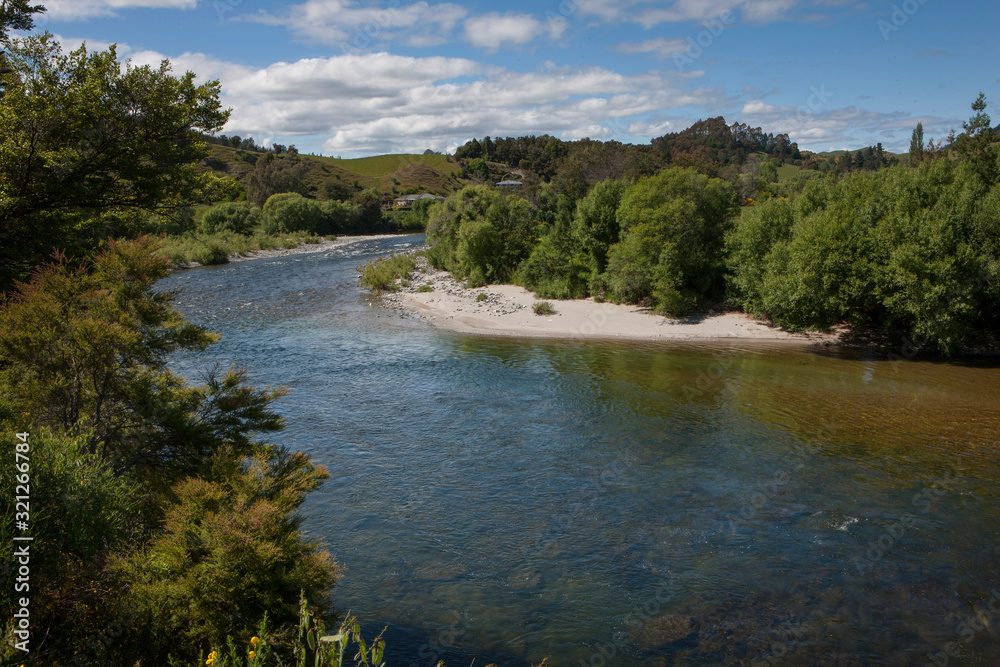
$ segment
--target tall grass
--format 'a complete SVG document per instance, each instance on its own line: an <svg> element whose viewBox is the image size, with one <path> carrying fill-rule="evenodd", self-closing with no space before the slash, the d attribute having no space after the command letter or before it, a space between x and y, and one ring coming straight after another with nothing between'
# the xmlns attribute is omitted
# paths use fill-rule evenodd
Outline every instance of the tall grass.
<svg viewBox="0 0 1000 667"><path fill-rule="evenodd" d="M297 635L290 646L273 646L270 641L267 617L261 622L254 637L246 644L238 644L230 638L225 647L217 647L191 667L273 667L342 667L352 664L356 667L386 667L383 657L386 645L382 635L385 631L365 642L359 623L350 613L342 620L336 633L328 634L324 621L309 610L304 596L300 600L300 618ZM169 663L170 667L181 667L188 664L171 659ZM547 658L534 667L549 667ZM435 667L444 667L444 661L438 661ZM287 652L290 647L292 655L289 663ZM284 661L279 658L282 652L286 653Z"/></svg>

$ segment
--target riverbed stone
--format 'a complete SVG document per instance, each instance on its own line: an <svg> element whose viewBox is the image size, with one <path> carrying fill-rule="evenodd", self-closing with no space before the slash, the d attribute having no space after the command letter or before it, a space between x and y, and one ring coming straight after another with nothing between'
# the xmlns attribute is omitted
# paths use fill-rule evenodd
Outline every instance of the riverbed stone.
<svg viewBox="0 0 1000 667"><path fill-rule="evenodd" d="M629 641L641 650L652 650L682 641L696 632L697 626L693 618L689 616L668 614L655 617L643 623L629 633Z"/></svg>

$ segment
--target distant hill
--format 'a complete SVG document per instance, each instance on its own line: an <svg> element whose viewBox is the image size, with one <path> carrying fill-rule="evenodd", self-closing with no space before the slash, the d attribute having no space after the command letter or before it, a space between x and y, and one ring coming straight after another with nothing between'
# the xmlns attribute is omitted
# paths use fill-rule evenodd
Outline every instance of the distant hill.
<svg viewBox="0 0 1000 667"><path fill-rule="evenodd" d="M427 192L445 196L464 187L468 183L457 178L461 168L451 157L435 154L398 154L355 159L343 159L305 155L298 156L309 165L304 181L309 193L317 199L346 198L356 191L374 188L387 198L406 194ZM263 158L266 152L240 149L216 144L208 144L209 155L200 162L203 168L243 182L254 169L257 160Z"/></svg>

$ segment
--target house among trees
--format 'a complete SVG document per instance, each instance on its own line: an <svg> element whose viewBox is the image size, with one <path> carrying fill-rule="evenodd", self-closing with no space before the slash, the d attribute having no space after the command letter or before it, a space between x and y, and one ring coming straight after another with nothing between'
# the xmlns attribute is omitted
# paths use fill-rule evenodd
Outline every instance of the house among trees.
<svg viewBox="0 0 1000 667"><path fill-rule="evenodd" d="M394 204L396 208L410 208L418 201L429 199L437 201L444 201L446 197L443 197L427 193L423 193L419 194L413 194L404 196L396 199Z"/></svg>
<svg viewBox="0 0 1000 667"><path fill-rule="evenodd" d="M511 189L520 187L523 185L522 182L513 180L507 180L496 183L496 187L503 189Z"/></svg>

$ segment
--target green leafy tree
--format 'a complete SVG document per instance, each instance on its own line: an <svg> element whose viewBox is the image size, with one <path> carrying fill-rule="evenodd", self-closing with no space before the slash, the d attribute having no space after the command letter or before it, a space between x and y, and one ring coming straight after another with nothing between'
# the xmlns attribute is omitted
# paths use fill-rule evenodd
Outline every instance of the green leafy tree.
<svg viewBox="0 0 1000 667"><path fill-rule="evenodd" d="M283 422L266 407L280 392L247 389L242 373L209 374L205 386L192 387L166 367L168 355L180 349L202 349L217 337L185 321L171 306L176 293L153 290L155 282L167 274L169 260L155 255L158 244L146 238L127 243L110 242L89 266L72 266L63 257L36 271L30 283L22 284L0 311L0 391L36 424L75 435L89 433L89 453L103 457L119 474L136 468L155 485L168 483L175 475L197 473L220 444L227 444L244 454L254 451L254 434L280 430Z"/></svg>
<svg viewBox="0 0 1000 667"><path fill-rule="evenodd" d="M323 212L319 204L296 193L283 193L270 196L263 208L263 228L265 232L271 234L303 231L316 232L322 224L323 218Z"/></svg>
<svg viewBox="0 0 1000 667"><path fill-rule="evenodd" d="M726 246L728 256L730 297L748 311L759 315L770 316L765 307L762 292L768 264L775 246L788 243L796 216L794 206L791 202L779 199L771 199L743 209L732 229L727 235Z"/></svg>
<svg viewBox="0 0 1000 667"><path fill-rule="evenodd" d="M953 143L954 150L963 160L967 161L986 183L992 184L997 182L1000 171L998 167L998 156L994 148L996 138L992 130L990 115L986 112L987 104L985 95L981 92L977 99L972 105L972 109L975 113L969 120L963 122L963 132L957 137Z"/></svg>
<svg viewBox="0 0 1000 667"><path fill-rule="evenodd" d="M67 664L76 654L87 655L92 652L85 635L95 636L118 621L118 609L106 603L117 582L104 568L109 552L131 548L142 528L143 489L134 477L117 474L108 462L90 452L90 433L71 436L32 425L30 418L8 412L0 421L0 449L13 465L17 445L21 443L14 433L27 432L30 445L28 473L31 495L31 532L34 539L30 549L30 608L32 629L30 647L39 664ZM14 516L12 500L17 494L17 473L13 470L0 476L3 512L0 527L0 558L7 563L14 563ZM0 650L0 662L16 665L24 663L24 654L5 641ZM0 618L14 619L13 598L21 595L1 595ZM0 579L6 591L14 592L13 570L5 569ZM0 631L7 637L12 621L4 621Z"/></svg>
<svg viewBox="0 0 1000 667"><path fill-rule="evenodd" d="M627 182L607 180L599 183L578 203L574 220L574 227L586 253L590 256L595 274L602 273L606 268L609 248L619 242L620 228L617 217L621 199L628 186Z"/></svg>
<svg viewBox="0 0 1000 667"><path fill-rule="evenodd" d="M334 234L348 234L353 233L355 222L355 208L349 204L339 201L327 201L321 203L322 219L318 232L325 235Z"/></svg>
<svg viewBox="0 0 1000 667"><path fill-rule="evenodd" d="M301 590L321 609L328 607L327 595L339 576L337 564L316 540L306 539L300 531L301 519L296 513L308 494L330 475L303 455L273 449L253 456L248 461L223 454L215 458L215 468L209 476L183 479L171 491L172 500L164 508L165 519L160 534L146 546L117 558L110 569L129 584L125 602L134 615L151 619L152 632L142 658L164 665L169 654L195 656L198 651L224 645L228 635L247 643L255 625L265 616L278 628L293 626L298 612L298 597Z"/></svg>
<svg viewBox="0 0 1000 667"><path fill-rule="evenodd" d="M226 202L215 206L204 214L201 224L202 231L209 234L224 231L228 231L246 235L252 235L262 223L262 213L260 207L250 202Z"/></svg>
<svg viewBox="0 0 1000 667"><path fill-rule="evenodd" d="M610 298L631 303L648 301L655 309L666 314L677 315L689 312L704 297L721 295L724 283L723 245L725 232L737 208L732 187L728 182L701 175L692 169L673 168L637 182L624 193L617 215L623 241L610 249L606 277Z"/></svg>
<svg viewBox="0 0 1000 667"><path fill-rule="evenodd" d="M354 230L358 233L375 233L388 229L383 223L381 194L374 188L369 188L360 192L355 196Z"/></svg>
<svg viewBox="0 0 1000 667"><path fill-rule="evenodd" d="M796 203L775 202L744 213L728 238L731 272L731 296L746 309L790 328L825 327L844 322L858 333L884 335L915 347L952 354L963 348L980 332L995 327L994 305L998 303L997 271L999 250L996 240L998 221L991 207L997 200L995 191L985 192L981 178L969 165L942 159L913 169L891 168L872 173L859 173L809 186Z"/></svg>
<svg viewBox="0 0 1000 667"><path fill-rule="evenodd" d="M213 132L221 128L230 114L220 108L218 81L196 86L194 72L174 77L166 60L159 67L120 65L115 48L89 54L83 46L67 56L50 34L14 40L6 57L7 68L0 76L5 95L0 110L0 289L9 289L14 279L22 279L53 247L80 248L93 239L89 226L104 213L127 210L166 211L215 197L219 178L198 172L195 162L206 153L197 131Z"/></svg>
<svg viewBox="0 0 1000 667"><path fill-rule="evenodd" d="M247 178L246 184L247 200L262 207L275 194L289 193L306 194L304 180L310 169L310 163L300 158L297 153L292 154L290 150L288 156L278 157L272 153L268 153L256 161L254 169Z"/></svg>
<svg viewBox="0 0 1000 667"><path fill-rule="evenodd" d="M34 15L47 11L42 5L30 5L27 0L0 0L0 47L8 43L10 30L29 31L34 28ZM2 67L2 61L0 61L0 67Z"/></svg>
<svg viewBox="0 0 1000 667"><path fill-rule="evenodd" d="M490 180L491 173L488 165L485 159L480 156L471 160L464 170L468 177L473 179L478 182L484 182Z"/></svg>
<svg viewBox="0 0 1000 667"><path fill-rule="evenodd" d="M511 280L520 264L529 256L537 240L533 209L529 202L521 198L507 195L490 186L470 186L445 201L432 207L428 224L428 243L432 246L427 256L435 266L452 271L461 277L468 277L477 283L503 283Z"/></svg>
<svg viewBox="0 0 1000 667"><path fill-rule="evenodd" d="M200 349L216 337L184 321L171 305L175 293L154 290L154 283L166 274L166 261L156 257L156 241L142 239L132 242L112 242L88 264L72 266L63 259L40 269L0 306L0 417L4 430L0 443L9 448L13 432L32 433L32 481L44 485L38 492L38 578L43 592L33 597L32 623L53 640L35 649L37 664L65 664L79 650L99 664L131 664L150 655L191 658L223 632L256 624L265 609L285 619L302 589L320 601L336 577L336 565L316 543L301 536L295 512L303 497L326 477L326 472L303 457L257 439L282 428L282 420L268 406L282 391L247 387L245 372L209 373L204 386L192 386L166 368L166 356L179 349ZM112 622L121 626L112 643L88 642ZM11 529L7 512L0 533L6 546ZM2 476L0 490L9 491L10 476ZM178 635L191 640L179 646Z"/></svg>

